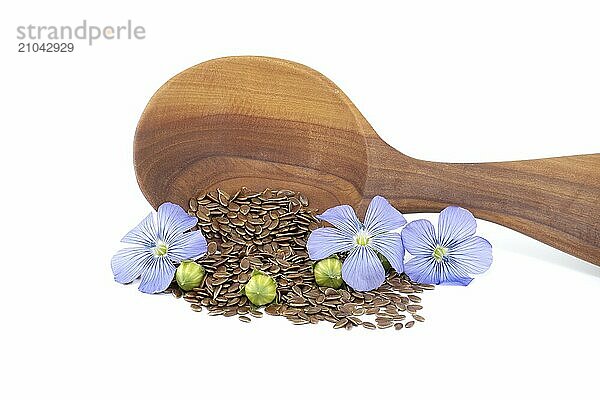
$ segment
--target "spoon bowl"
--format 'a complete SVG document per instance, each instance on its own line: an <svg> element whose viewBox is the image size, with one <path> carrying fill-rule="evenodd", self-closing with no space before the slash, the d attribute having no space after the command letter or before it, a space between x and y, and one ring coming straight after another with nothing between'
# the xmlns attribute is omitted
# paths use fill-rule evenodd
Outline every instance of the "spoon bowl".
<svg viewBox="0 0 600 400"><path fill-rule="evenodd" d="M135 139L135 167L142 191L155 208L167 199L183 205L196 193L217 188L234 191L243 186L286 188L305 193L316 207L322 208L337 204L358 204L361 200L368 174L368 157L366 136L374 134L373 130L342 92L331 82L317 72L298 64L276 59L257 57L232 57L205 62L178 74L159 89L146 108L139 123Z"/></svg>

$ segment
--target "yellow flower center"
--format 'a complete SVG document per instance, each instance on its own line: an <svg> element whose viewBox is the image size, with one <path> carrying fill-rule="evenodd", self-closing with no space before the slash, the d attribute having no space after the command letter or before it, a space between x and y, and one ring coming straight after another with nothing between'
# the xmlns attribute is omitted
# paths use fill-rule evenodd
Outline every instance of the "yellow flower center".
<svg viewBox="0 0 600 400"><path fill-rule="evenodd" d="M371 238L370 234L366 231L362 229L354 236L354 243L357 245L362 246L366 246L370 244Z"/></svg>
<svg viewBox="0 0 600 400"><path fill-rule="evenodd" d="M439 262L443 260L444 256L447 254L448 250L447 248L437 245L433 252L433 256L435 260Z"/></svg>
<svg viewBox="0 0 600 400"><path fill-rule="evenodd" d="M159 257L166 255L168 248L167 244L161 241L159 241L156 245L153 250L155 255Z"/></svg>

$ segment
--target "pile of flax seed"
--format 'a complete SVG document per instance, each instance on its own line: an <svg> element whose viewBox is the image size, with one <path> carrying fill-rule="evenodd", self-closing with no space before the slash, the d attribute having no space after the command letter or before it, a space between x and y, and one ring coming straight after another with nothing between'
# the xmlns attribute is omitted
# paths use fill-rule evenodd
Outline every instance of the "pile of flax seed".
<svg viewBox="0 0 600 400"><path fill-rule="evenodd" d="M358 326L368 329L411 328L417 321L421 322L425 320L419 313L422 308L419 294L426 290L431 290L435 286L413 282L405 275L390 271L385 281L378 289L366 292L359 292L345 286L339 289L316 286L312 268L314 261L310 260L306 248L306 242L311 231L323 225L316 216L316 210L309 209L309 201L303 194L288 190L275 190L251 191L244 187L232 195L218 189L190 199L188 213L198 217L197 229L201 230L208 242L208 254L198 261L206 270L206 277L199 287L185 293L174 284L168 289L176 297L182 297L190 303L193 310L199 312L206 308L209 315L237 316L242 322L251 322L252 318L261 318L265 314L284 317L295 325L312 324L327 321L335 328L351 329ZM251 304L244 294L243 286L250 278L254 269L270 275L277 283L277 296L273 303L263 308L258 308Z"/></svg>

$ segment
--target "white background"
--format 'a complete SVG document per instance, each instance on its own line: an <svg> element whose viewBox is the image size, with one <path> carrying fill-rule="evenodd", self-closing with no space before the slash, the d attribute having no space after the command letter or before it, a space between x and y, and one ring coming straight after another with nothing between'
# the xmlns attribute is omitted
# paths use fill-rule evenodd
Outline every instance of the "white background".
<svg viewBox="0 0 600 400"><path fill-rule="evenodd" d="M122 236L151 210L136 185L132 163L132 140L137 120L153 92L172 75L196 63L224 55L265 55L292 59L321 71L343 89L385 140L410 156L439 161L493 161L600 152L600 5L592 1L450 1L372 2L367 6L349 2L163 2L159 5L107 0L95 3L48 1L5 3L0 14L2 87L2 272L0 347L0 398L213 398L220 393L226 398L476 398L596 398L600 336L600 269L505 228L481 220L478 233L494 244L494 262L490 271L466 288L442 287L424 295L426 323L404 331L333 330L329 325L296 327L281 319L267 318L245 325L234 319L214 318L192 312L181 299L139 294L135 285L123 286L113 282L109 262ZM147 29L144 41L98 41L91 47L80 41L72 54L17 54L17 25L79 25L84 18L95 25L119 25L130 19Z"/></svg>

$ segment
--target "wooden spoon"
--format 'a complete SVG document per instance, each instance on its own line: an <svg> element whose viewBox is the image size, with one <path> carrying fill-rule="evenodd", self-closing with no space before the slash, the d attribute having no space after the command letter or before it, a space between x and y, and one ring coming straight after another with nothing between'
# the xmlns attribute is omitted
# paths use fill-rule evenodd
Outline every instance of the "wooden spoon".
<svg viewBox="0 0 600 400"><path fill-rule="evenodd" d="M134 162L137 179L143 193L154 208L167 200L187 207L189 198L201 192L221 188L232 193L242 186L257 190L268 187L290 189L305 193L313 206L322 210L340 204L348 204L363 210L374 195L383 195L401 212L437 212L450 204L468 208L477 217L506 226L594 264L600 265L600 154L593 154L521 161L459 164L423 161L406 156L384 142L342 91L327 78L306 66L285 60L261 57L228 57L205 62L185 70L168 81L154 94L140 118L134 141Z"/></svg>

